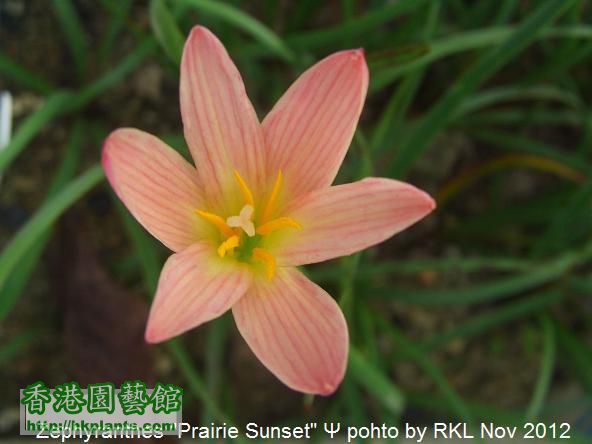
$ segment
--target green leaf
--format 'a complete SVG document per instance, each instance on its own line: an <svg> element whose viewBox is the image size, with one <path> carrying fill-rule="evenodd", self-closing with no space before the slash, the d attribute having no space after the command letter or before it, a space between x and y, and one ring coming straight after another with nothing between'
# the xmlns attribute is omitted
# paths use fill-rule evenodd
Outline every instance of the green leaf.
<svg viewBox="0 0 592 444"><path fill-rule="evenodd" d="M41 130L47 122L64 112L65 108L72 99L73 94L65 92L58 92L53 94L17 128L12 139L0 153L0 171L4 171L7 167L14 159Z"/></svg>
<svg viewBox="0 0 592 444"><path fill-rule="evenodd" d="M7 342L0 346L0 364L6 364L10 365L10 361L14 360L15 356L22 352L22 350L34 340L38 338L39 333L34 330L26 330L26 331L11 338Z"/></svg>
<svg viewBox="0 0 592 444"><path fill-rule="evenodd" d="M45 79L36 74L33 73L11 60L7 55L0 51L0 72L20 85L42 94L47 94L55 87Z"/></svg>
<svg viewBox="0 0 592 444"><path fill-rule="evenodd" d="M554 51L551 57L546 57L543 65L539 67L530 74L526 81L531 82L540 82L546 80L555 80L554 77L562 76L571 68L577 66L581 66L587 62L592 55L592 46L587 41L569 50L559 51ZM566 41L573 44L573 39Z"/></svg>
<svg viewBox="0 0 592 444"><path fill-rule="evenodd" d="M470 135L479 140L496 146L501 149L535 154L555 160L581 172L586 173L589 168L589 164L578 155L575 155L548 144L535 140L531 138L502 131L492 130L470 130Z"/></svg>
<svg viewBox="0 0 592 444"><path fill-rule="evenodd" d="M354 381L350 378L346 376L340 387L340 400L345 406L348 419L352 424L360 426L367 423L369 421L368 416L363 406L362 393L358 386L354 384Z"/></svg>
<svg viewBox="0 0 592 444"><path fill-rule="evenodd" d="M380 370L375 367L354 347L350 347L349 354L349 366L348 370L357 383L364 387L373 397L392 413L396 416L400 416L403 410L405 401L402 393L399 388L392 383Z"/></svg>
<svg viewBox="0 0 592 444"><path fill-rule="evenodd" d="M181 58L184 42L184 37L177 25L173 16L169 10L164 0L151 0L149 9L150 21L151 26L156 38L165 51L169 58L179 67Z"/></svg>
<svg viewBox="0 0 592 444"><path fill-rule="evenodd" d="M499 126L511 126L523 128L530 125L547 126L564 126L578 128L585 126L585 120L586 116L579 111L552 109L535 109L530 107L523 109L495 109L462 116L460 121L456 122L462 128L470 129ZM587 142L585 146L589 146Z"/></svg>
<svg viewBox="0 0 592 444"><path fill-rule="evenodd" d="M214 402L219 403L221 396L221 390L225 376L226 369L224 363L224 357L229 336L231 323L230 314L227 314L209 322L206 327L207 331L206 348L205 355L206 369L205 373L206 387L210 397ZM202 422L206 423L211 421L214 417L214 412L204 411Z"/></svg>
<svg viewBox="0 0 592 444"><path fill-rule="evenodd" d="M369 93L373 93L381 90L408 72L427 65L448 56L462 52L501 44L509 39L518 28L514 26L497 26L488 28L457 33L428 43L429 51L424 55L413 59L408 63L376 70L370 78ZM571 26L569 27L555 27L543 30L533 37L537 40L557 38L592 39L592 27L580 26Z"/></svg>
<svg viewBox="0 0 592 444"><path fill-rule="evenodd" d="M400 0L398 1L370 11L365 14L348 21L342 22L337 25L290 35L286 37L286 41L292 46L310 49L342 42L344 36L351 38L361 36L368 32L375 31L378 26L403 14L421 7L428 1L426 0Z"/></svg>
<svg viewBox="0 0 592 444"><path fill-rule="evenodd" d="M543 337L543 349L539 373L531 399L525 415L525 421L531 422L539 419L552 381L552 376L555 365L556 351L556 341L554 325L548 316L541 316L541 326Z"/></svg>
<svg viewBox="0 0 592 444"><path fill-rule="evenodd" d="M477 303L505 298L553 281L561 277L573 267L588 260L592 257L592 243L581 250L576 252L570 252L551 261L546 262L530 272L515 274L511 276L497 279L485 283L463 288L451 289L423 289L381 288L365 288L361 291L376 298L384 298L402 300L415 304L430 305L448 305Z"/></svg>
<svg viewBox="0 0 592 444"><path fill-rule="evenodd" d="M6 313L13 307L29 280L44 250L46 245L50 238L50 229L47 229L38 239L13 269L4 286L0 288L0 298L2 309L0 309L0 313ZM78 161L84 126L81 122L77 122L71 134L66 148L66 152L51 183L47 194L46 201L54 197L57 192L62 189L65 185L74 175Z"/></svg>
<svg viewBox="0 0 592 444"><path fill-rule="evenodd" d="M414 162L425 150L436 134L449 123L457 109L466 97L471 93L481 84L514 58L532 42L543 28L566 9L574 4L576 0L548 0L543 3L519 25L511 35L499 45L484 54L450 87L444 95L421 120L399 151L389 170L389 176L394 177L400 177L405 175Z"/></svg>
<svg viewBox="0 0 592 444"><path fill-rule="evenodd" d="M79 91L70 105L70 111L79 109L85 106L95 98L106 90L119 82L128 74L132 71L147 57L156 50L158 46L156 41L151 37L145 39L131 52L124 57L119 63Z"/></svg>
<svg viewBox="0 0 592 444"><path fill-rule="evenodd" d="M424 69L420 67L408 73L399 85L396 91L391 97L374 130L372 135L371 148L376 151L387 148L387 141L393 140L394 136L401 132L404 122L404 118L411 103L423 79ZM427 15L422 37L426 39L430 38L437 25L440 6L440 2L431 2L427 10Z"/></svg>
<svg viewBox="0 0 592 444"><path fill-rule="evenodd" d="M214 16L246 32L271 51L282 58L286 61L291 63L295 61L296 57L293 52L279 36L263 24L249 15L233 6L222 2L209 0L179 0L196 9L201 12Z"/></svg>
<svg viewBox="0 0 592 444"><path fill-rule="evenodd" d="M503 24L509 21L515 12L515 10L521 5L514 0L502 0L499 5L496 3L497 9L497 13L493 23L498 24Z"/></svg>
<svg viewBox="0 0 592 444"><path fill-rule="evenodd" d="M388 276L392 274L403 275L417 274L425 271L436 272L448 272L461 271L466 273L489 270L500 271L509 271L530 270L537 266L539 262L510 257L451 257L424 259L384 260L360 264L357 274L359 279L370 279L374 277ZM343 277L343 269L332 265L307 270L307 275L316 281L340 281Z"/></svg>
<svg viewBox="0 0 592 444"><path fill-rule="evenodd" d="M515 426L521 429L524 425L524 415L522 409L502 409L481 403L471 402L467 402L466 405L475 416L478 419L485 423L493 422L497 425ZM445 397L431 391L423 393L406 393L408 403L421 409L427 409L437 413L439 417L452 415L452 417L462 419L450 406L448 401ZM573 444L589 444L589 438L572 430L570 440L563 440ZM538 421L545 423L549 426L553 423L553 419L557 417L556 414L547 421ZM561 413L564 413L564 409L561 409ZM550 442L556 442L551 439Z"/></svg>
<svg viewBox="0 0 592 444"><path fill-rule="evenodd" d="M156 290L159 276L162 264L156 249L156 244L152 237L147 235L144 229L132 216L116 195L112 194L113 199L117 210L124 224L125 231L131 240L137 256L141 264L144 285L151 299Z"/></svg>
<svg viewBox="0 0 592 444"><path fill-rule="evenodd" d="M27 222L16 234L0 254L0 292L2 291L13 271L30 249L41 239L45 232L57 219L63 212L77 201L87 192L102 181L104 177L101 167L97 165L92 167L71 182L52 198L47 201ZM5 300L0 300L0 320L4 319L10 307Z"/></svg>
<svg viewBox="0 0 592 444"><path fill-rule="evenodd" d="M157 45L153 39L145 39L136 49L129 54L117 65L95 81L82 89L78 93L60 91L49 96L45 102L18 127L11 141L0 153L0 172L5 169L43 127L47 122L60 115L78 110L87 104L104 91L119 82L143 60L156 49Z"/></svg>
<svg viewBox="0 0 592 444"><path fill-rule="evenodd" d="M555 101L574 108L578 108L582 105L579 97L575 94L569 91L554 86L544 85L529 86L521 85L506 85L479 92L467 97L457 109L457 116L471 114L484 108L506 102L514 102L520 100L547 101Z"/></svg>
<svg viewBox="0 0 592 444"><path fill-rule="evenodd" d="M554 213L564 207L566 199L572 196L576 187L563 185L556 187L552 190L532 197L525 201L513 203L503 207L491 204L477 216L465 218L449 231L463 239L479 240L490 239L499 239L510 231L506 228L514 229L518 227L539 227L551 219ZM492 226L498 229L492 231Z"/></svg>
<svg viewBox="0 0 592 444"><path fill-rule="evenodd" d="M437 413L438 417L444 416L446 417L451 416L454 418L462 419L455 410L451 408L449 401L442 395L431 390L427 392L405 392L409 404L421 409ZM477 418L487 422L494 422L497 424L512 424L516 423L523 427L523 416L521 411L517 409L502 409L481 403L471 402L465 402L466 406L473 414Z"/></svg>
<svg viewBox="0 0 592 444"><path fill-rule="evenodd" d="M167 341L166 345L170 353L172 354L180 368L181 372L187 380L191 391L203 404L206 409L214 414L216 418L219 422L224 422L230 425L233 423L228 416L224 414L220 408L209 396L205 382L193 366L191 359L179 338ZM235 440L241 443L249 442L245 438L240 437Z"/></svg>
<svg viewBox="0 0 592 444"><path fill-rule="evenodd" d="M176 360L180 367L182 373L183 373L189 384L191 391L195 393L198 399L202 400L206 408L215 414L216 418L221 421L225 421L227 418L218 407L209 397L205 383L200 375L195 371L190 357L183 346L180 339L172 339L166 343L169 350Z"/></svg>
<svg viewBox="0 0 592 444"><path fill-rule="evenodd" d="M441 346L455 339L469 337L484 333L494 328L516 319L524 318L532 314L545 309L551 305L560 301L563 297L563 293L559 290L553 290L534 293L533 295L510 302L472 317L466 321L446 330L437 333L422 342L421 347L427 351Z"/></svg>
<svg viewBox="0 0 592 444"><path fill-rule="evenodd" d="M375 312L375 317L381 328L390 338L397 347L401 356L410 359L416 363L428 377L430 377L442 395L449 407L461 418L468 423L472 423L473 417L471 411L462 399L447 380L445 376L440 370L421 349L417 347L408 339L393 325L388 322L381 316Z"/></svg>
<svg viewBox="0 0 592 444"><path fill-rule="evenodd" d="M102 36L99 52L99 58L101 62L105 62L111 53L117 37L125 22L133 5L133 1L122 1L120 2L114 2L108 6L113 6L109 11L111 15L111 18L105 32L103 38Z"/></svg>
<svg viewBox="0 0 592 444"><path fill-rule="evenodd" d="M87 43L87 37L73 4L70 0L53 0L52 5L57 19L59 23L59 29L63 32L66 43L70 49L79 79L84 78L86 67L86 61L88 52Z"/></svg>
<svg viewBox="0 0 592 444"><path fill-rule="evenodd" d="M585 221L587 217L590 213L592 200L592 180L589 180L584 187L578 189L561 210L555 213L545 232L536 241L532 249L532 257L540 257L550 252L556 252L568 246L580 232L586 237L589 233L589 227L586 223L582 230L578 230L578 222Z"/></svg>
<svg viewBox="0 0 592 444"><path fill-rule="evenodd" d="M578 378L583 388L590 394L592 394L592 348L586 344L576 335L570 330L559 323L557 321L554 326L557 334L558 343L563 353L562 355L561 364L572 370Z"/></svg>

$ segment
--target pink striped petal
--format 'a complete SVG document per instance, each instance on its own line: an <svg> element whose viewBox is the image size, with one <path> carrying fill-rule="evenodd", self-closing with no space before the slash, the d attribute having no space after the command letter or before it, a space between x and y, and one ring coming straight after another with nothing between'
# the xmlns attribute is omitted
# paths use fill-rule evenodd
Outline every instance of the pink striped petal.
<svg viewBox="0 0 592 444"><path fill-rule="evenodd" d="M200 238L200 222L194 213L194 209L203 207L195 169L176 152L154 136L139 130L126 128L117 130L111 133L104 143L102 154L102 165L109 182L119 197L134 216L149 232L173 251L180 251Z"/></svg>
<svg viewBox="0 0 592 444"><path fill-rule="evenodd" d="M334 392L342 380L345 372L348 349L348 335L346 322L340 309L330 295L294 268L279 269L272 281L256 280L247 294L233 308L233 314L239 331L257 357L275 376L292 389L307 393L328 395Z"/></svg>
<svg viewBox="0 0 592 444"><path fill-rule="evenodd" d="M181 65L180 90L180 100L185 136L207 196L220 205L223 205L222 195L227 186L235 186L232 169L236 169L252 188L259 189L263 176L264 168L263 137L257 116L248 98L240 75L221 42L207 29L197 25L192 30L185 44Z"/></svg>
<svg viewBox="0 0 592 444"><path fill-rule="evenodd" d="M357 182L332 187L314 192L302 197L290 205L286 212L301 224L303 230L286 232L278 244L277 259L282 266L315 263L341 256L348 255L383 241L413 224L431 212L435 207L434 201L428 194L406 183L384 178L369 178Z"/></svg>
<svg viewBox="0 0 592 444"><path fill-rule="evenodd" d="M338 52L324 59L303 73L287 91L263 121L263 129L268 155L267 161L269 174L275 174L281 169L284 173L286 186L293 196L304 194L317 189L329 186L333 181L341 164L352 139L362 108L368 86L368 72L364 57L363 49Z"/></svg>
<svg viewBox="0 0 592 444"><path fill-rule="evenodd" d="M251 282L251 275L246 268L235 263L220 260L212 246L203 242L191 246L179 253L173 254L166 262L160 277L155 298L151 308L145 334L146 342L155 343L171 338L223 314L240 298L245 294Z"/></svg>

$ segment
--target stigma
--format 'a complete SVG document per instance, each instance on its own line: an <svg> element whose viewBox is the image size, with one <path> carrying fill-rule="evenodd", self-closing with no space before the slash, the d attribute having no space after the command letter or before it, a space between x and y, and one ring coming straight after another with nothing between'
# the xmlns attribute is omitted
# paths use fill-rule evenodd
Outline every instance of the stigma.
<svg viewBox="0 0 592 444"><path fill-rule="evenodd" d="M241 228L249 237L253 237L255 234L255 228L253 223L251 220L254 210L253 206L247 203L241 210L238 216L232 216L228 217L226 222L229 227L234 228Z"/></svg>

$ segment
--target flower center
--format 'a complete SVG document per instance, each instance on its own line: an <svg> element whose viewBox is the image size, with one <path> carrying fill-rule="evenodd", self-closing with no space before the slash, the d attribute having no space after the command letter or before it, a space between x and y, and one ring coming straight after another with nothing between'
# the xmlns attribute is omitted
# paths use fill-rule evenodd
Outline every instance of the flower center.
<svg viewBox="0 0 592 444"><path fill-rule="evenodd" d="M261 212L257 212L252 192L240 174L235 170L234 175L244 200L244 205L238 215L229 216L226 220L216 214L196 209L197 214L215 226L219 231L223 238L217 249L217 253L221 258L228 257L247 263L260 263L264 265L267 277L270 281L275 274L276 264L274 256L268 251L260 246L264 237L272 232L286 228L301 229L300 223L289 217L281 217L269 220L274 210L282 181L282 173L279 171L271 192Z"/></svg>

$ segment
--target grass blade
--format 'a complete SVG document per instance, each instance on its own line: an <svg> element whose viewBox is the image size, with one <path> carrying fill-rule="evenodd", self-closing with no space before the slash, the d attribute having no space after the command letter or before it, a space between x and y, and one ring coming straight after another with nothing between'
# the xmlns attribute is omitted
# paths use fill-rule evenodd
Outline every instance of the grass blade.
<svg viewBox="0 0 592 444"><path fill-rule="evenodd" d="M15 304L27 283L41 256L50 237L50 229L47 229L27 252L15 267L13 271L8 278L4 287L0 288L1 313L7 313ZM73 130L69 139L64 157L51 183L47 194L46 201L52 198L57 192L63 188L66 184L74 175L78 162L84 126L81 122L77 122Z"/></svg>
<svg viewBox="0 0 592 444"><path fill-rule="evenodd" d="M38 333L33 330L28 330L18 335L13 337L0 347L0 364L9 364L9 361L12 361L18 353L35 339L38 337Z"/></svg>
<svg viewBox="0 0 592 444"><path fill-rule="evenodd" d="M25 255L41 238L45 232L57 219L64 211L76 202L87 192L103 180L104 176L101 166L97 165L92 167L71 182L40 208L16 234L0 254L0 292L4 287L9 277ZM4 300L0 300L0 321L4 318L10 308Z"/></svg>
<svg viewBox="0 0 592 444"><path fill-rule="evenodd" d="M206 354L205 358L206 364L206 387L210 397L214 402L218 403L221 397L221 390L225 375L224 360L224 356L225 346L228 338L230 323L230 317L226 315L212 321L207 325ZM204 423L211 421L214 417L214 412L205 411L203 418Z"/></svg>
<svg viewBox="0 0 592 444"><path fill-rule="evenodd" d="M584 220L590 211L590 203L592 200L592 180L589 180L587 184L576 192L569 200L564 208L555 214L544 233L538 239L535 243L532 249L532 257L540 257L550 252L561 251L561 249L567 247L582 230L584 235L588 235L590 228L586 225L581 231L576 227L576 223Z"/></svg>
<svg viewBox="0 0 592 444"><path fill-rule="evenodd" d="M589 169L589 164L583 160L580 156L563 151L555 147L539 141L534 140L528 137L517 135L502 131L484 130L475 130L470 132L471 136L505 150L513 150L537 155L555 160L564 164L582 173L586 173Z"/></svg>
<svg viewBox="0 0 592 444"><path fill-rule="evenodd" d="M201 400L205 408L214 413L215 416L219 422L224 422L229 425L232 425L232 421L223 413L219 407L209 396L205 383L199 374L195 369L192 363L189 355L182 344L179 339L173 339L166 343L168 350L174 357L179 366L182 373L189 384L190 389L197 399ZM235 441L242 443L249 442L244 438L239 436Z"/></svg>
<svg viewBox="0 0 592 444"><path fill-rule="evenodd" d="M157 42L152 38L146 38L143 42L125 57L113 68L109 70L93 82L82 89L77 93L69 109L74 110L79 109L85 106L97 96L106 90L119 82L134 69L149 55L157 49Z"/></svg>
<svg viewBox="0 0 592 444"><path fill-rule="evenodd" d="M118 35L124 24L133 4L131 1L125 1L123 2L116 2L113 4L113 8L110 12L112 16L106 29L104 37L102 39L99 50L99 59L104 63L112 51Z"/></svg>
<svg viewBox="0 0 592 444"><path fill-rule="evenodd" d="M52 91L54 88L51 83L26 69L13 61L7 55L0 51L0 72L20 85L42 94L46 94Z"/></svg>
<svg viewBox="0 0 592 444"><path fill-rule="evenodd" d="M540 368L534 391L525 415L525 421L535 421L539 419L551 383L552 375L555 366L556 348L556 342L554 325L548 316L541 316L541 324L543 336L543 350Z"/></svg>
<svg viewBox="0 0 592 444"><path fill-rule="evenodd" d="M516 29L503 43L484 54L451 86L445 94L427 114L416 127L406 142L401 148L397 156L389 169L389 176L394 177L400 177L405 175L414 162L425 150L433 138L450 120L465 98L471 93L484 81L515 57L535 39L540 30L560 14L567 8L573 6L576 0L548 0L543 3L519 25Z"/></svg>
<svg viewBox="0 0 592 444"><path fill-rule="evenodd" d="M93 82L76 93L59 91L53 94L45 101L43 105L24 121L15 132L11 141L0 153L0 171L4 170L25 147L47 122L60 115L79 109L87 104L104 91L118 82L138 65L147 56L156 49L157 45L153 39L146 39L142 44L129 54L114 68Z"/></svg>
<svg viewBox="0 0 592 444"><path fill-rule="evenodd" d="M72 100L72 93L59 92L52 95L17 128L12 139L0 153L0 171L4 171L7 167L14 159L43 127L49 121L63 112L68 103Z"/></svg>
<svg viewBox="0 0 592 444"><path fill-rule="evenodd" d="M450 257L427 259L389 260L361 264L357 272L359 279L369 279L393 274L402 275L412 275L427 271L434 272L446 272L461 271L466 273L489 270L498 271L524 271L531 270L537 266L537 262L509 257ZM321 269L307 270L307 275L316 281L339 281L344 276L341 268L329 266Z"/></svg>
<svg viewBox="0 0 592 444"><path fill-rule="evenodd" d="M405 13L421 7L427 0L401 0L380 8L377 8L363 15L341 23L334 26L287 36L286 40L290 46L311 49L341 42L344 36L352 38L359 36L376 29L380 25Z"/></svg>
<svg viewBox="0 0 592 444"><path fill-rule="evenodd" d="M131 241L141 265L144 284L150 299L156 291L159 274L162 267L162 263L156 249L156 244L152 237L148 236L144 230L136 220L132 216L127 209L116 196L112 193L115 206L123 222L125 230Z"/></svg>
<svg viewBox="0 0 592 444"><path fill-rule="evenodd" d="M416 304L427 305L441 305L470 304L477 303L505 298L553 281L561 277L573 267L590 259L592 255L592 244L588 244L583 250L576 252L570 252L556 259L541 265L532 271L513 275L470 287L454 289L416 289L384 288L367 288L363 290L367 295L371 294L378 298L385 298L401 300Z"/></svg>
<svg viewBox="0 0 592 444"><path fill-rule="evenodd" d="M461 418L468 423L472 423L473 419L471 411L463 400L449 383L444 375L422 350L417 347L409 340L397 329L391 325L382 317L375 313L375 317L380 326L395 344L397 344L401 354L412 360L431 378L451 409Z"/></svg>
<svg viewBox="0 0 592 444"><path fill-rule="evenodd" d="M367 391L389 411L397 417L400 416L403 410L405 401L404 396L398 387L388 380L382 372L376 368L354 347L350 347L349 354L349 363L348 370L357 383L364 387Z"/></svg>
<svg viewBox="0 0 592 444"><path fill-rule="evenodd" d="M523 128L530 125L546 126L551 125L558 127L563 126L578 128L582 127L586 125L586 116L579 111L542 109L505 109L486 111L464 116L458 125L463 128L475 128L492 127L497 125L502 126L513 126ZM585 141L585 147L589 146L589 142Z"/></svg>
<svg viewBox="0 0 592 444"><path fill-rule="evenodd" d="M458 338L464 337L469 337L484 333L489 330L516 319L520 319L547 308L551 305L560 301L563 297L563 293L559 290L550 290L545 292L536 293L531 296L511 302L489 311L474 317L449 329L439 332L421 343L421 347L426 350L432 350Z"/></svg>
<svg viewBox="0 0 592 444"><path fill-rule="evenodd" d="M389 101L381 117L372 134L371 146L372 150L377 151L387 146L386 141L393 139L395 135L400 133L404 122L404 117L415 95L417 90L423 79L423 68L417 68L406 75ZM431 2L427 12L426 24L423 33L423 38L429 39L437 26L440 7L440 2Z"/></svg>
<svg viewBox="0 0 592 444"><path fill-rule="evenodd" d="M576 108L581 106L581 101L577 95L563 89L551 86L543 85L539 86L509 85L504 86L480 92L469 97L461 104L457 110L457 117L473 113L487 107L505 102L521 100L554 101Z"/></svg>
<svg viewBox="0 0 592 444"><path fill-rule="evenodd" d="M281 38L266 26L246 13L228 4L209 0L179 0L201 12L217 17L241 29L249 34L265 47L286 61L291 63L295 61L296 57L294 53Z"/></svg>
<svg viewBox="0 0 592 444"><path fill-rule="evenodd" d="M59 23L61 31L63 32L66 43L70 50L79 79L83 79L86 71L86 60L88 52L87 41L87 37L81 24L74 6L70 0L53 0L52 4L54 12Z"/></svg>
<svg viewBox="0 0 592 444"><path fill-rule="evenodd" d="M564 354L561 362L576 374L583 388L590 394L592 394L592 349L587 345L570 330L561 325L557 321L554 326L557 333L558 343Z"/></svg>
<svg viewBox="0 0 592 444"><path fill-rule="evenodd" d="M370 79L369 92L372 93L381 90L399 78L404 74L448 56L470 50L478 49L501 44L512 36L518 28L514 26L498 26L489 28L467 31L455 34L430 43L428 52L423 55L412 60L408 63L375 71ZM580 26L572 26L568 27L555 27L546 29L533 36L535 40L558 38L587 39L592 39L592 27Z"/></svg>
<svg viewBox="0 0 592 444"><path fill-rule="evenodd" d="M151 0L149 8L150 23L154 34L156 38L170 59L179 67L181 58L184 41L184 37L177 25L173 16L169 10L164 0Z"/></svg>

